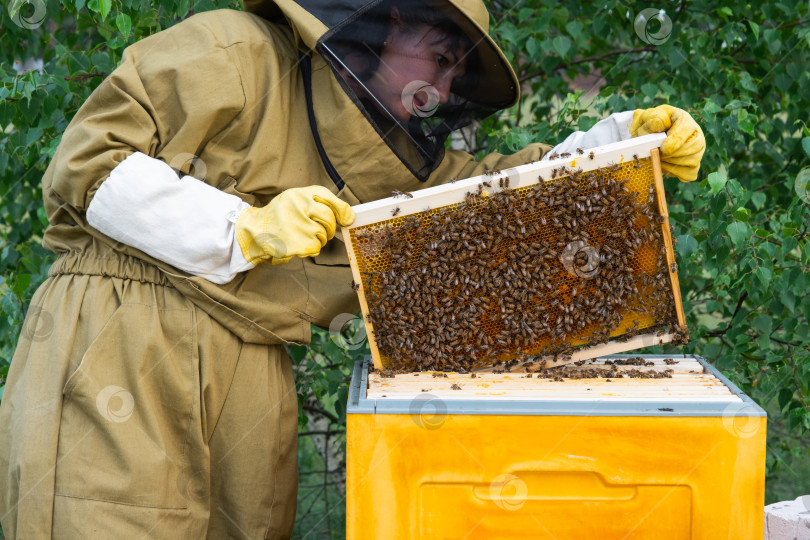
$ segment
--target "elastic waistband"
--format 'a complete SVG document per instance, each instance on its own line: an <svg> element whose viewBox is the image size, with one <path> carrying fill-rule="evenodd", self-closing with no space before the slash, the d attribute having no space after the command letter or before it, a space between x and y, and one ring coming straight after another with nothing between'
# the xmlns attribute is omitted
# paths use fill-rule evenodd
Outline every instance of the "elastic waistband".
<svg viewBox="0 0 810 540"><path fill-rule="evenodd" d="M159 268L147 262L121 254L114 257L103 258L80 252L62 253L48 271L50 277L66 274L99 275L155 284L174 288L172 284Z"/></svg>

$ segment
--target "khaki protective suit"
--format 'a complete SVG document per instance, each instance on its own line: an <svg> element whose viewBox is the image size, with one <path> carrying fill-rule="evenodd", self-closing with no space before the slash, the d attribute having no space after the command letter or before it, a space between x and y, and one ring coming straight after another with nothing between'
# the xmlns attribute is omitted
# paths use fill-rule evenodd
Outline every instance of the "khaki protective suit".
<svg viewBox="0 0 810 540"><path fill-rule="evenodd" d="M7 539L116 537L125 538L286 538L294 523L297 487L297 401L291 366L282 344L309 342L311 323L327 327L335 315L359 310L343 243L336 236L316 258L295 259L281 266L260 265L222 286L188 275L129 246L114 241L89 226L84 215L97 189L116 165L137 150L171 164L185 162L182 173L190 174L187 156L196 155L205 168L204 182L258 207L287 188L322 184L352 205L390 196L392 189L410 191L540 158L548 147L535 144L512 156L490 155L479 163L464 152L449 151L425 183L415 178L368 123L319 54L310 52L315 116L323 147L345 185L339 190L323 168L308 120L298 50L310 51L328 28L292 1L252 7L269 17L284 16L272 22L255 14L226 10L201 13L127 48L122 63L92 94L68 127L43 180L45 205L50 223L43 244L60 255L35 295L12 364L0 414L0 516Z"/></svg>

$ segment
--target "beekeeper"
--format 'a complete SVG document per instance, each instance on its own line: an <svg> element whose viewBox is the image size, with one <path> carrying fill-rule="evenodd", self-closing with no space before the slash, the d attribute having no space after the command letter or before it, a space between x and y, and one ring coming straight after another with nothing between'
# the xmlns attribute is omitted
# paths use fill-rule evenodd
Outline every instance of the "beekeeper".
<svg viewBox="0 0 810 540"><path fill-rule="evenodd" d="M282 345L309 342L311 322L325 327L336 314L359 310L344 246L332 238L337 226L353 222L352 205L390 196L392 189L410 191L542 158L550 146L535 143L512 156L493 154L478 162L466 152L444 149L450 132L518 101L519 83L503 54L488 36L489 16L481 0L279 1L246 5L248 12L224 10L201 13L127 48L120 66L93 93L69 125L42 182L49 223L43 244L60 255L33 299L13 361L0 414L0 516L7 538L143 538L285 538L293 528L297 488L297 400L291 365ZM665 168L685 181L695 179L704 145L701 131L685 111L666 107L616 114L563 143L588 147L651 131L670 130L662 151Z"/></svg>

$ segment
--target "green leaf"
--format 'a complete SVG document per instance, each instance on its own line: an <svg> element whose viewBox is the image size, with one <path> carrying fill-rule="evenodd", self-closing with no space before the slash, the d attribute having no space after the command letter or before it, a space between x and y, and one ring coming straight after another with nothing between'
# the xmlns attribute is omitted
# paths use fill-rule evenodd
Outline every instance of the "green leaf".
<svg viewBox="0 0 810 540"><path fill-rule="evenodd" d="M774 77L774 83L783 93L787 93L790 89L793 84L793 80L788 74L780 73Z"/></svg>
<svg viewBox="0 0 810 540"><path fill-rule="evenodd" d="M536 39L532 36L527 40L526 45L526 50L530 57L535 57L540 49L539 50L539 45Z"/></svg>
<svg viewBox="0 0 810 540"><path fill-rule="evenodd" d="M557 36L552 41L552 47L559 56L564 57L569 50L571 46L571 40L566 36Z"/></svg>
<svg viewBox="0 0 810 540"><path fill-rule="evenodd" d="M739 247L751 237L751 230L748 224L740 222L733 222L726 227L726 231L736 248Z"/></svg>
<svg viewBox="0 0 810 540"><path fill-rule="evenodd" d="M757 210L761 210L766 202L767 196L762 192L753 192L751 199L753 204Z"/></svg>
<svg viewBox="0 0 810 540"><path fill-rule="evenodd" d="M677 236L677 241L676 248L678 252L685 258L687 258L697 251L698 247L698 242L695 238L687 234Z"/></svg>
<svg viewBox="0 0 810 540"><path fill-rule="evenodd" d="M790 388L783 388L779 391L778 398L778 402L780 410L784 410L790 402L793 396L793 390Z"/></svg>
<svg viewBox="0 0 810 540"><path fill-rule="evenodd" d="M759 26L758 24L754 22L749 20L748 22L754 35L755 40L759 40Z"/></svg>
<svg viewBox="0 0 810 540"><path fill-rule="evenodd" d="M602 31L606 24L606 17L593 17L592 21L591 34L594 35L600 35Z"/></svg>
<svg viewBox="0 0 810 540"><path fill-rule="evenodd" d="M769 316L764 314L760 314L753 320L752 325L753 327L763 333L770 334L772 327L772 318Z"/></svg>
<svg viewBox="0 0 810 540"><path fill-rule="evenodd" d="M809 158L810 156L810 137L804 137L801 142L802 147L805 153Z"/></svg>
<svg viewBox="0 0 810 540"><path fill-rule="evenodd" d="M576 38L580 35L584 26L582 22L578 21L571 21L566 25L566 29L567 29L570 35Z"/></svg>
<svg viewBox="0 0 810 540"><path fill-rule="evenodd" d="M764 287L768 287L771 281L772 277L772 270L761 266L755 272L756 277L758 278Z"/></svg>
<svg viewBox="0 0 810 540"><path fill-rule="evenodd" d="M779 37L780 34L778 30L774 29L768 29L763 32L766 44L771 54L775 55L781 49L782 43Z"/></svg>
<svg viewBox="0 0 810 540"><path fill-rule="evenodd" d="M749 115L747 111L743 109L738 110L738 127L744 132L754 137L755 135L755 131L754 129L756 125L757 119L754 115Z"/></svg>
<svg viewBox="0 0 810 540"><path fill-rule="evenodd" d="M18 274L12 289L16 296L20 297L24 297L29 285L30 285L32 276L29 274Z"/></svg>
<svg viewBox="0 0 810 540"><path fill-rule="evenodd" d="M712 193L716 195L718 193L723 190L728 180L726 175L721 172L716 171L709 174L708 178L708 182L711 188Z"/></svg>
<svg viewBox="0 0 810 540"><path fill-rule="evenodd" d="M101 16L102 16L102 20L105 20L111 9L112 4L112 0L99 0L99 4Z"/></svg>
<svg viewBox="0 0 810 540"><path fill-rule="evenodd" d="M301 345L292 345L288 347L288 352L294 365L301 362L306 355L308 351L308 347Z"/></svg>
<svg viewBox="0 0 810 540"><path fill-rule="evenodd" d="M797 239L793 236L788 236L783 239L782 244L782 253L785 257L789 254L796 248L797 244Z"/></svg>
<svg viewBox="0 0 810 540"><path fill-rule="evenodd" d="M642 92L646 96L650 98L655 98L658 91L658 86L654 84L650 83L644 83L641 88Z"/></svg>
<svg viewBox="0 0 810 540"><path fill-rule="evenodd" d="M709 117L713 116L717 113L723 110L718 104L714 102L710 99L706 99L703 108L703 115Z"/></svg>
<svg viewBox="0 0 810 540"><path fill-rule="evenodd" d="M672 69L676 69L683 64L686 60L686 55L683 50L677 47L672 47L668 53L668 58Z"/></svg>
<svg viewBox="0 0 810 540"><path fill-rule="evenodd" d="M735 219L747 223L749 220L749 213L747 209L740 207L735 210Z"/></svg>
<svg viewBox="0 0 810 540"><path fill-rule="evenodd" d="M743 88L752 92L757 92L758 88L755 82L748 72L742 72L740 75L738 84Z"/></svg>
<svg viewBox="0 0 810 540"><path fill-rule="evenodd" d="M794 293L790 290L783 290L780 294L780 299L782 303L788 311L788 312L793 313L795 309L795 302L796 298Z"/></svg>
<svg viewBox="0 0 810 540"><path fill-rule="evenodd" d="M124 13L119 13L115 19L116 26L124 37L128 37L131 31L132 23L130 16Z"/></svg>

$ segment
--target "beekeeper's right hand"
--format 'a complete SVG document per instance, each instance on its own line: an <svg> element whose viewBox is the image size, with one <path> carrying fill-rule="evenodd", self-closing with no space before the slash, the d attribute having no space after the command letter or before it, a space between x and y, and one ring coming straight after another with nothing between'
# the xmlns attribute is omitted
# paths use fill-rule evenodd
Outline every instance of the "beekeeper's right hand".
<svg viewBox="0 0 810 540"><path fill-rule="evenodd" d="M350 205L339 199L323 186L307 186L309 187L287 189L277 196L268 204L262 208L250 207L243 211L236 222L236 237L245 259L255 265L261 262L265 262L275 265L286 263L293 257L305 257L316 256L324 245L334 236L337 224L344 226L350 225L355 219L355 214Z"/></svg>

